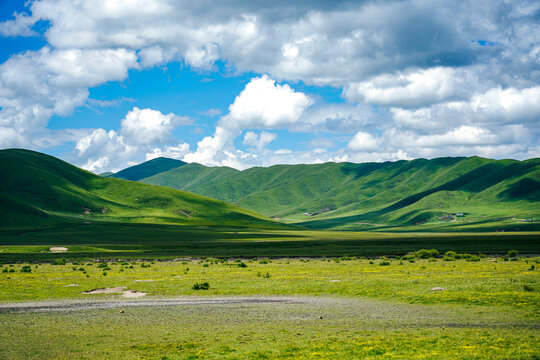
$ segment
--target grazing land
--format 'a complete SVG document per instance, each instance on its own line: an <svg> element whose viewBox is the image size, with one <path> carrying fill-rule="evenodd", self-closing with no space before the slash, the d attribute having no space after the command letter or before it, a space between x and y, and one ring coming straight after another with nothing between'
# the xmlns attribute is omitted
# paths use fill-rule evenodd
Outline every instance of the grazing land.
<svg viewBox="0 0 540 360"><path fill-rule="evenodd" d="M348 257L327 259L189 259L168 262L132 261L69 263L63 265L41 264L5 264L0 274L0 322L3 330L0 334L0 357L8 359L52 359L61 358L106 359L116 357L138 359L272 359L302 358L437 359L537 359L540 354L538 335L540 328L540 293L539 258L481 258L473 256L423 259L410 255L399 259L361 259ZM125 299L121 293L84 294L91 289L117 287L128 289L147 295L140 299ZM208 290L194 290L194 284L208 283ZM25 266L30 266L31 272L21 272Z"/></svg>

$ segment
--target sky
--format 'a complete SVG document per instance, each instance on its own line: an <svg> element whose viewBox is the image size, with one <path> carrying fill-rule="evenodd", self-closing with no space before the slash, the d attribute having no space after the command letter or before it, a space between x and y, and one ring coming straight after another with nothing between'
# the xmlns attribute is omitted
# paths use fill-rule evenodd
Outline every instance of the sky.
<svg viewBox="0 0 540 360"><path fill-rule="evenodd" d="M212 166L230 166L238 169L279 164L386 161L453 156L526 159L540 156L540 2L527 0L459 1L416 0L360 1L292 1L66 0L0 0L0 148L27 148L53 155L95 173L114 171L161 156Z"/></svg>

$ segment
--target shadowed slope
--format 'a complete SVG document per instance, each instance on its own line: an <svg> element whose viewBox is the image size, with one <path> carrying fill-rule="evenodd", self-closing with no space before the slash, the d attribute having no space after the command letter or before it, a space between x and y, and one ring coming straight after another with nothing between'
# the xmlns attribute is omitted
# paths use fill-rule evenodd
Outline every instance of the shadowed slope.
<svg viewBox="0 0 540 360"><path fill-rule="evenodd" d="M181 166L185 165L186 163L182 161L163 157L159 157L131 167L122 170L116 173L109 174L105 176L129 180L137 181Z"/></svg>

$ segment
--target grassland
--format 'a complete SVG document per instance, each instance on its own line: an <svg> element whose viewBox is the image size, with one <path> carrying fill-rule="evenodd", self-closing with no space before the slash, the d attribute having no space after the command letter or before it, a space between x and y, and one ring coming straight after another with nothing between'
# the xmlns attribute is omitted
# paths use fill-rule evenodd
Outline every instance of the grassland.
<svg viewBox="0 0 540 360"><path fill-rule="evenodd" d="M115 258L138 259L169 259L186 256L239 257L252 257L263 256L276 257L307 256L305 257L400 255L423 248L435 248L442 252L449 251L494 254L503 254L513 248L524 254L539 254L540 240L538 232L470 233L390 233L310 231L303 229L292 230L215 226L191 226L181 225L98 222L83 225L74 222L47 227L0 230L0 261L49 261L63 257L68 259ZM49 248L54 246L63 246L69 249L65 254L50 253Z"/></svg>
<svg viewBox="0 0 540 360"><path fill-rule="evenodd" d="M86 295L82 291L103 287L123 286L148 293L148 299L167 299L180 295L192 300L229 296L273 295L274 302L156 306L113 308L41 312L0 310L0 357L8 359L56 359L61 358L102 359L119 358L142 359L332 359L355 358L378 359L537 359L540 354L538 335L540 324L540 277L538 273L539 258L522 258L518 259L486 258L477 261L430 259L285 259L221 260L211 259L168 262L108 262L107 276L97 262L60 265L32 264L30 273L20 272L25 264L4 265L1 269L13 269L15 272L0 272L0 303L60 299L96 299L117 301L120 295ZM205 281L211 285L209 290L192 290L193 284ZM434 287L444 287L444 291L430 291Z"/></svg>

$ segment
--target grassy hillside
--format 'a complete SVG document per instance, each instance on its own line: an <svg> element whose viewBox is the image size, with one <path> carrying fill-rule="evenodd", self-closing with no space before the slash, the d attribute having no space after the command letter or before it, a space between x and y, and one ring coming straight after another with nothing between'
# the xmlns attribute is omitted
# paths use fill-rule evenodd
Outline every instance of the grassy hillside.
<svg viewBox="0 0 540 360"><path fill-rule="evenodd" d="M186 164L185 162L178 160L163 157L159 157L131 167L122 170L116 173L112 173L107 175L106 176L135 181L145 178L182 166ZM100 176L104 176L103 174Z"/></svg>
<svg viewBox="0 0 540 360"><path fill-rule="evenodd" d="M89 224L105 222L204 225L267 227L282 226L252 211L217 200L173 189L117 179L100 177L50 156L27 150L12 149L0 151L0 171L2 178L0 185L0 229L32 227L62 223Z"/></svg>
<svg viewBox="0 0 540 360"><path fill-rule="evenodd" d="M331 163L308 165L279 165L266 168L257 167L242 171L221 167L208 168L198 164L190 164L143 179L142 182L173 187L234 203L269 216L279 217L283 220L318 229L399 230L415 231L426 229L451 231L466 230L536 229L540 227L536 222L522 222L530 218L538 219L540 215L540 159L530 159L525 161L454 157L378 163ZM451 216L462 212L464 216Z"/></svg>

